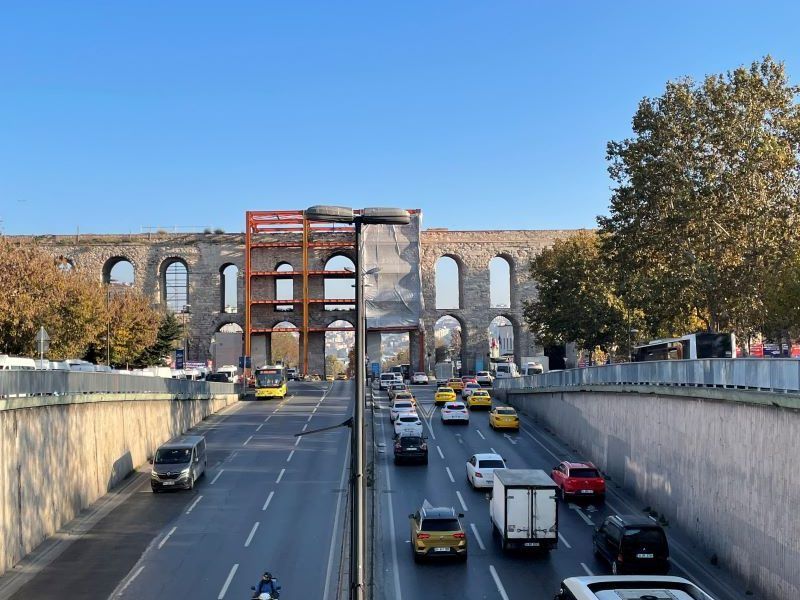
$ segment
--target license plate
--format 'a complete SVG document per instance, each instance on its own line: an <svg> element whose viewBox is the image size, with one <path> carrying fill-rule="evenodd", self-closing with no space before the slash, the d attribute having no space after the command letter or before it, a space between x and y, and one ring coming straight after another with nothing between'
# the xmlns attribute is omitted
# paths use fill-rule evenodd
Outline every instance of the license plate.
<svg viewBox="0 0 800 600"><path fill-rule="evenodd" d="M581 490L581 493L586 494L592 494L593 492L593 490Z"/></svg>
<svg viewBox="0 0 800 600"><path fill-rule="evenodd" d="M654 558L654 554L650 553L641 553L636 555L637 558L642 559L650 559Z"/></svg>
<svg viewBox="0 0 800 600"><path fill-rule="evenodd" d="M415 447L409 447L405 450L410 451L414 451L419 450Z"/></svg>
<svg viewBox="0 0 800 600"><path fill-rule="evenodd" d="M447 547L436 547L432 549L435 552L449 552L451 548Z"/></svg>
<svg viewBox="0 0 800 600"><path fill-rule="evenodd" d="M173 484L176 482L172 481L164 481L163 480L162 485L169 486L175 485Z"/></svg>
<svg viewBox="0 0 800 600"><path fill-rule="evenodd" d="M524 544L524 546L529 547L538 547L540 544L536 542L528 542Z"/></svg>

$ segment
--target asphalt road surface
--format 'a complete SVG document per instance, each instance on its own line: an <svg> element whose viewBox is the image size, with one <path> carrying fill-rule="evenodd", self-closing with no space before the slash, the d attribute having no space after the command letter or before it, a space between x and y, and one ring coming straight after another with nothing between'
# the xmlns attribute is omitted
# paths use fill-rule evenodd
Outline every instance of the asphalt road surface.
<svg viewBox="0 0 800 600"><path fill-rule="evenodd" d="M14 599L90 599L123 598L138 599L197 598L201 599L246 598L265 569L278 576L286 598L335 599L339 576L344 509L346 505L346 468L348 464L349 430L344 428L298 438L293 434L337 424L348 416L352 405L352 382L292 383L286 401L243 401L204 421L192 431L206 435L209 468L194 490L152 494L148 476L141 475L135 492L15 594Z"/></svg>
<svg viewBox="0 0 800 600"><path fill-rule="evenodd" d="M413 386L428 436L429 462L427 466L393 465L392 429L385 392L373 391L378 410L375 415L376 471L376 600L440 599L551 599L558 590L561 580L571 576L611 574L609 566L593 556L591 544L593 529L609 514L643 514L641 505L609 483L608 496L604 504L559 502L559 547L544 556L500 551L499 540L493 537L486 491L473 490L466 479L465 463L473 453L496 452L504 457L509 468L534 468L549 471L561 460L581 457L523 415L520 433L495 432L488 425L488 412L471 412L469 425L442 425L439 411L433 404L434 386ZM444 562L415 564L412 556L408 515L419 509L425 500L436 506L449 506L466 515L462 521L467 531L469 557L466 563ZM673 563L671 574L690 578L719 600L753 598L726 572L710 565L708 558L691 549L689 540L667 527Z"/></svg>

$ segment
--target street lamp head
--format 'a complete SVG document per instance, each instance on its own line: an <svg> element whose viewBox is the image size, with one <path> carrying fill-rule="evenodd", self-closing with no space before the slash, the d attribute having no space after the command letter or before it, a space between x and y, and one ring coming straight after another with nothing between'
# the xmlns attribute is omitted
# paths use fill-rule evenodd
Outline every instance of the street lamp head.
<svg viewBox="0 0 800 600"><path fill-rule="evenodd" d="M404 209L385 207L369 207L361 210L360 219L363 224L380 224L405 225L410 223L410 215L408 211Z"/></svg>
<svg viewBox="0 0 800 600"><path fill-rule="evenodd" d="M353 209L348 207L321 205L315 205L305 210L304 215L306 219L316 221L352 224L354 220L354 213Z"/></svg>

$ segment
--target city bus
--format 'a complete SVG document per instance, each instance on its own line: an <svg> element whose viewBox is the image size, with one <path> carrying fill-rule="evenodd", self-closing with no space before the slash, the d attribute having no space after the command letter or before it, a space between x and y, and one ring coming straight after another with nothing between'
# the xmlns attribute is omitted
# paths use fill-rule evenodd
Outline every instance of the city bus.
<svg viewBox="0 0 800 600"><path fill-rule="evenodd" d="M284 398L287 393L287 383L286 368L281 365L266 365L256 369L255 375L255 394L256 398Z"/></svg>
<svg viewBox="0 0 800 600"><path fill-rule="evenodd" d="M655 340L645 345L634 347L633 352L633 358L634 362L665 360L700 359L713 358L736 358L736 346L735 335L731 333L709 333L705 332L685 335L677 338Z"/></svg>

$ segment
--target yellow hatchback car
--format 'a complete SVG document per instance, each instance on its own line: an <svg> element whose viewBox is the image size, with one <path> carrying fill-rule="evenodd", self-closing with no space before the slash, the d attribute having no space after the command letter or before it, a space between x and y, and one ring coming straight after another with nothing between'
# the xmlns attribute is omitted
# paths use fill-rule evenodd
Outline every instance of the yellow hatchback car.
<svg viewBox="0 0 800 600"><path fill-rule="evenodd" d="M519 418L514 408L510 407L497 407L489 413L489 426L495 429L508 429L519 430L520 426Z"/></svg>
<svg viewBox="0 0 800 600"><path fill-rule="evenodd" d="M419 562L423 558L435 558L455 557L463 561L467 560L467 541L466 534L460 520L464 515L460 513L456 514L453 508L445 507L432 507L427 504L414 514L409 515L411 532L411 546L415 562Z"/></svg>
<svg viewBox="0 0 800 600"><path fill-rule="evenodd" d="M463 381L459 378L452 378L448 380L447 385L449 387L455 391L459 392L463 389L464 385Z"/></svg>
<svg viewBox="0 0 800 600"><path fill-rule="evenodd" d="M483 408L491 410L492 402L489 392L485 390L476 390L468 397L467 402L469 409Z"/></svg>
<svg viewBox="0 0 800 600"><path fill-rule="evenodd" d="M447 387L441 387L437 389L435 394L434 399L436 405L445 404L456 400L456 395L455 391L451 388Z"/></svg>

